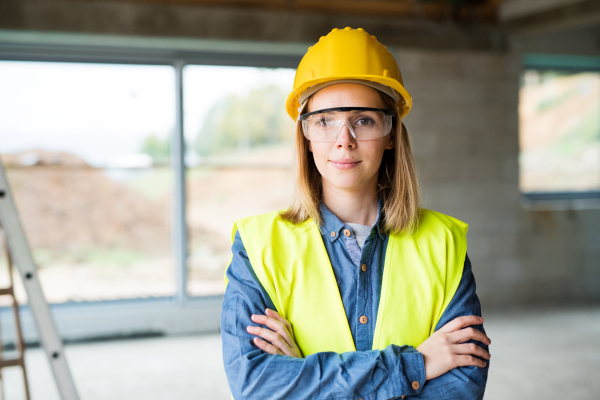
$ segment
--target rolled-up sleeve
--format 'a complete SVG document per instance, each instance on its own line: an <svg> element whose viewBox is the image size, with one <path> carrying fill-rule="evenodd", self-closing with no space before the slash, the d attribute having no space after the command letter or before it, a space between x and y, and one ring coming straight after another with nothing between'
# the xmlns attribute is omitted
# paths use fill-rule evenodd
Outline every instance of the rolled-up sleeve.
<svg viewBox="0 0 600 400"><path fill-rule="evenodd" d="M225 292L221 320L224 365L231 392L235 400L248 399L360 399L368 400L396 398L405 395L418 395L425 385L425 372L422 355L412 347L391 345L382 351L376 350L349 352L345 353L323 352L310 355L305 358L294 358L282 355L271 355L257 348L252 341L253 337L245 329L250 325L257 326L250 320L251 314L264 314L266 308L275 309L271 300L256 278L239 234L237 232L232 246L233 258L227 270L228 285Z"/></svg>

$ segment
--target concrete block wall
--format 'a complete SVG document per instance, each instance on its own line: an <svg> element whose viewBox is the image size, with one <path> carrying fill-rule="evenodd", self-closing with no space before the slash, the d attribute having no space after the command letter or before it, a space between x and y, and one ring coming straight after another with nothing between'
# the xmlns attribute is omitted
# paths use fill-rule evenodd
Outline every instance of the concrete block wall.
<svg viewBox="0 0 600 400"><path fill-rule="evenodd" d="M469 223L468 254L472 262L479 295L484 307L514 306L531 303L595 302L600 300L600 210L562 211L530 211L521 207L519 187L518 101L520 58L514 53L468 52L439 52L400 50L395 54L401 67L406 87L413 97L414 107L405 122L411 134L422 190L424 207L443 212Z"/></svg>

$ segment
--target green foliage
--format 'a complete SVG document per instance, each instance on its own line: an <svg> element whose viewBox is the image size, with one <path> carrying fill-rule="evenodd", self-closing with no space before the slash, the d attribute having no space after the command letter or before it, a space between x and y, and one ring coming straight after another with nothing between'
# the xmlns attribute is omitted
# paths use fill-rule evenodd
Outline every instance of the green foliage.
<svg viewBox="0 0 600 400"><path fill-rule="evenodd" d="M146 137L143 143L142 142L141 152L150 155L153 159L155 164L165 164L169 162L170 152L170 143L172 139L172 133L169 133L166 137L162 138L155 134Z"/></svg>
<svg viewBox="0 0 600 400"><path fill-rule="evenodd" d="M200 130L195 140L194 147L198 155L205 156L228 150L236 149L240 151L245 151L257 145L272 144L284 141L287 136L285 127L286 115L284 105L286 95L278 85L266 85L251 90L245 98L235 95L227 95L212 106L204 120Z"/></svg>

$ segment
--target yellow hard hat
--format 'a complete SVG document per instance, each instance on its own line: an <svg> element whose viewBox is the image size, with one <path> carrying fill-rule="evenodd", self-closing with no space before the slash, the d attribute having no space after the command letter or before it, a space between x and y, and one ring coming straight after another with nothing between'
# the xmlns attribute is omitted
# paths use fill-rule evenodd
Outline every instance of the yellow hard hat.
<svg viewBox="0 0 600 400"><path fill-rule="evenodd" d="M370 35L362 28L354 29L347 27L342 30L335 28L326 36L322 36L318 43L310 47L298 66L292 91L286 99L286 112L296 121L303 100L315 91L329 84L344 82L359 82L380 89L396 100L396 106L399 110L400 119L404 117L410 110L412 106L412 98L404 87L399 67L394 58L387 48L376 40L375 36Z"/></svg>

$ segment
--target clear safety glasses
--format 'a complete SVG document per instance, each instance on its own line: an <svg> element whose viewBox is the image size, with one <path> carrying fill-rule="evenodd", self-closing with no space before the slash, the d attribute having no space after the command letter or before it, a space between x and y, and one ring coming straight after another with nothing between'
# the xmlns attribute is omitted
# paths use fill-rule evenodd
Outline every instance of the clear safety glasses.
<svg viewBox="0 0 600 400"><path fill-rule="evenodd" d="M345 124L349 131L356 140L371 140L380 138L390 133L395 115L393 111L384 109L363 107L341 107L319 110L301 115L298 117L302 124L303 133L307 139L316 142L335 142Z"/></svg>

